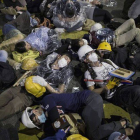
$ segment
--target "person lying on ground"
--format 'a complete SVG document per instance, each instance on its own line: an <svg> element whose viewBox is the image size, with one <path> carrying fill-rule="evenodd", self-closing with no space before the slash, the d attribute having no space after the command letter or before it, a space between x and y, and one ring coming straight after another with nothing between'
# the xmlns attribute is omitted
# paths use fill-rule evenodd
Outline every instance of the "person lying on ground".
<svg viewBox="0 0 140 140"><path fill-rule="evenodd" d="M35 26L36 26L40 25L43 21L42 17L37 15L33 18L28 15L27 13L23 13L23 14L18 16L17 19L14 20L5 24L3 27L2 31L5 39L0 45L0 49L8 50L7 51L7 52L11 52L14 51L15 45L17 42L25 38L25 35L23 34L27 34L30 33L32 28ZM9 49L11 51L8 51Z"/></svg>
<svg viewBox="0 0 140 140"><path fill-rule="evenodd" d="M90 46L85 45L80 48L78 52L79 58L80 60L84 62L88 65L88 69L85 73L86 84L88 89L92 91L96 92L100 94L105 94L105 99L106 99L115 104L122 107L127 107L129 106L134 107L134 108L139 110L140 112L140 103L139 105L140 99L140 86L138 83L137 85L127 84L120 83L120 80L116 78L111 78L110 74L108 73L110 72L118 68L120 68L112 62L111 61L104 61L102 62L101 60ZM116 80L116 82L112 86L114 80ZM94 80L98 80L100 81L95 81L94 83ZM109 80L108 82L105 80Z"/></svg>
<svg viewBox="0 0 140 140"><path fill-rule="evenodd" d="M100 43L98 47L95 51L101 58L105 59L109 59L118 66L120 67L134 71L139 70L140 65L139 64L139 60L138 58L140 50L139 47L136 42L129 43L128 46L120 48L111 48L111 45L110 44L106 42L101 42L103 43Z"/></svg>
<svg viewBox="0 0 140 140"><path fill-rule="evenodd" d="M54 30L43 26L39 28L30 34L24 39L15 44L15 51L20 52L18 53L23 53L31 49L34 50L36 50L40 52L40 54L49 54L49 53L54 51L58 49L60 46L61 48L61 41L58 37L58 36Z"/></svg>
<svg viewBox="0 0 140 140"><path fill-rule="evenodd" d="M89 40L89 44L96 49L99 45L101 42L106 40L107 42L111 44L112 48L119 47L123 45L125 45L134 40L135 39L139 45L140 43L140 29L136 27L135 23L133 19L130 19L126 21L113 32L111 29L107 28L101 28L102 26L98 24L95 24L92 28L90 32L88 37L86 38Z"/></svg>
<svg viewBox="0 0 140 140"><path fill-rule="evenodd" d="M121 121L113 122L106 124L101 124L101 123L103 116L103 101L100 95L94 92L87 90L86 90L74 93L64 93L59 95L57 94L46 95L40 103L41 105L42 106L35 109L30 108L32 107L27 107L25 111L23 112L21 120L24 125L29 128L39 128L43 129L46 133L47 136L54 135L54 130L52 127L52 123L56 124L61 116L58 114L63 112L66 113L70 112L75 113L80 113L85 123L86 129L86 137L90 139L91 140L99 140L108 136L113 132L123 128L123 126L127 125L125 120ZM131 135L130 133L127 135Z"/></svg>

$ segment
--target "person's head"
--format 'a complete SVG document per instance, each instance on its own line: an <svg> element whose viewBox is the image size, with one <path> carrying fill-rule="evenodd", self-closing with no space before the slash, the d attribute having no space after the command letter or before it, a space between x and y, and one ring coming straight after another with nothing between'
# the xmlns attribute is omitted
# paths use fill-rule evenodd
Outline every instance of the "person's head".
<svg viewBox="0 0 140 140"><path fill-rule="evenodd" d="M31 48L30 44L25 41L21 41L17 43L16 43L15 47L15 51L20 52L18 53L23 53L31 49Z"/></svg>
<svg viewBox="0 0 140 140"><path fill-rule="evenodd" d="M4 50L0 50L0 62L6 62L8 57L8 53Z"/></svg>
<svg viewBox="0 0 140 140"><path fill-rule="evenodd" d="M100 29L103 28L101 24L100 23L96 23L91 27L90 32L96 31L95 32Z"/></svg>
<svg viewBox="0 0 140 140"><path fill-rule="evenodd" d="M101 43L100 43L97 49L100 55L100 57L104 58L105 59L109 59L110 55L111 50L112 52L111 45L107 42L103 42Z"/></svg>
<svg viewBox="0 0 140 140"><path fill-rule="evenodd" d="M65 15L66 17L70 18L74 17L74 16L76 12L76 8L74 4L71 0L69 0L66 2L65 11L64 9Z"/></svg>
<svg viewBox="0 0 140 140"><path fill-rule="evenodd" d="M25 84L25 88L27 92L31 94L37 98L41 97L46 91L46 88L38 84L33 82L33 77L35 76L31 76L27 78L26 79Z"/></svg>
<svg viewBox="0 0 140 140"><path fill-rule="evenodd" d="M99 61L98 56L90 46L86 45L82 46L78 51L78 55L80 60L85 62L86 63L92 64L91 63L93 64L94 62L95 66L99 63L98 59Z"/></svg>
<svg viewBox="0 0 140 140"><path fill-rule="evenodd" d="M70 53L63 53L65 54L60 55L57 60L58 62L58 64L59 68L62 68L66 66L72 61L72 57Z"/></svg>
<svg viewBox="0 0 140 140"><path fill-rule="evenodd" d="M36 128L40 129L40 127L44 122L45 124L45 122L47 119L46 114L44 114L44 112L42 108L38 107L34 109L30 108L32 107L27 107L25 111L23 113L21 118L22 122L26 127L31 128Z"/></svg>

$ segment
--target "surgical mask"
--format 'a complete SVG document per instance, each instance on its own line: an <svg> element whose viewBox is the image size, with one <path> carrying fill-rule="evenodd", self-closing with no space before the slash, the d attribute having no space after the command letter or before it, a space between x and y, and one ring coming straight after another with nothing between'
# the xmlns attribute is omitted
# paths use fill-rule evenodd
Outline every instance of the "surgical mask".
<svg viewBox="0 0 140 140"><path fill-rule="evenodd" d="M89 60L93 62L94 62L98 61L98 57L97 57L96 53L93 53L89 55Z"/></svg>
<svg viewBox="0 0 140 140"><path fill-rule="evenodd" d="M33 27L37 25L38 25L38 23L36 19L30 17L30 25Z"/></svg>
<svg viewBox="0 0 140 140"><path fill-rule="evenodd" d="M40 122L41 123L45 123L46 119L47 120L45 115L43 111L42 115L38 116L38 118Z"/></svg>
<svg viewBox="0 0 140 140"><path fill-rule="evenodd" d="M59 60L58 63L59 67L62 68L66 66L67 66L67 62L65 58L63 58Z"/></svg>

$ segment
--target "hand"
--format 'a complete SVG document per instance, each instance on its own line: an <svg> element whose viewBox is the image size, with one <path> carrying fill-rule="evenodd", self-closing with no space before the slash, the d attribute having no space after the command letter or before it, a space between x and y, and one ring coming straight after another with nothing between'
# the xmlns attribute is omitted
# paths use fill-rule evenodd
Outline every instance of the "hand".
<svg viewBox="0 0 140 140"><path fill-rule="evenodd" d="M64 114L64 111L58 108L62 108L62 106L56 106L59 114Z"/></svg>
<svg viewBox="0 0 140 140"><path fill-rule="evenodd" d="M109 89L113 89L114 87L119 85L121 80L121 79L115 77L111 77L111 78L108 82L106 86L108 90Z"/></svg>
<svg viewBox="0 0 140 140"><path fill-rule="evenodd" d="M15 10L16 9L18 11L22 10L22 7L16 6Z"/></svg>
<svg viewBox="0 0 140 140"><path fill-rule="evenodd" d="M70 130L70 126L64 131L64 129L61 130L63 131L66 133Z"/></svg>
<svg viewBox="0 0 140 140"><path fill-rule="evenodd" d="M33 78L33 82L36 83L37 83L42 86L46 87L47 83L48 84L45 80L45 79L39 76L34 76Z"/></svg>

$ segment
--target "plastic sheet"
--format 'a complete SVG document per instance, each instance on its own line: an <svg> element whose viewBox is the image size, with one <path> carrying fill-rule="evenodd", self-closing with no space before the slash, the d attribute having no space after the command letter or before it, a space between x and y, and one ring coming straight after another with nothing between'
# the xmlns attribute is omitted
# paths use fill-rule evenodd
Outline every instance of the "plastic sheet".
<svg viewBox="0 0 140 140"><path fill-rule="evenodd" d="M117 1L115 0L99 0L100 3L108 7L112 7L117 6Z"/></svg>
<svg viewBox="0 0 140 140"><path fill-rule="evenodd" d="M101 41L106 41L111 44L113 43L114 33L115 32L108 28L103 28L99 30L95 33L95 36Z"/></svg>
<svg viewBox="0 0 140 140"><path fill-rule="evenodd" d="M53 16L52 21L53 19L53 24L57 27L62 28L66 28L64 29L68 30L74 27L75 29L75 30L79 28L83 25L86 20L86 15L84 9L79 3L80 2L74 2L75 7L76 9L75 16L71 18L68 18L65 13L65 4L63 2L59 1L57 3L56 2L54 7L54 3L51 7L49 12L48 12L51 16L52 10L53 12Z"/></svg>
<svg viewBox="0 0 140 140"><path fill-rule="evenodd" d="M46 27L41 27L37 29L36 28L35 32L33 32L27 36L24 40L26 41L34 48L38 51L42 51L44 53L42 54L47 54L52 52L56 50L60 47L61 47L61 41L58 37L58 36L54 30L52 29L50 29Z"/></svg>
<svg viewBox="0 0 140 140"><path fill-rule="evenodd" d="M65 92L67 89L68 85L70 81L73 77L73 72L71 67L70 66L70 65L67 66L59 70L55 70L51 69L51 65L57 58L58 54L54 52L52 54L48 55L46 59L40 63L40 65L37 69L37 70L35 74L40 76L44 78L50 85L51 86L55 88L58 88L59 84L65 83L63 84L67 85L65 87Z"/></svg>

